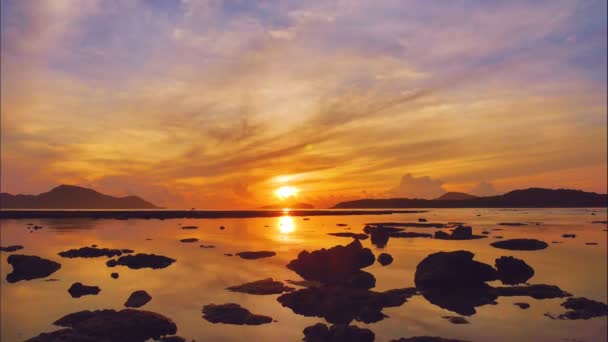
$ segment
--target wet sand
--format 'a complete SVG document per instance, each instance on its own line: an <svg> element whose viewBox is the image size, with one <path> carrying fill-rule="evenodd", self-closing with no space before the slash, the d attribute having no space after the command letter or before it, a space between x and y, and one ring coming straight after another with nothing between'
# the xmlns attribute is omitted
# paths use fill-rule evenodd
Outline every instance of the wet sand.
<svg viewBox="0 0 608 342"><path fill-rule="evenodd" d="M431 223L463 222L472 227L474 235L488 230L487 238L472 240L445 240L425 238L391 238L383 249L377 248L367 239L360 242L377 256L383 252L390 253L395 260L385 267L377 263L363 269L376 277L376 291L413 287L416 265L429 254L441 251L467 250L475 253L475 259L492 265L499 256L513 256L524 260L536 271L528 283L556 285L572 294L606 303L608 298L606 225L590 223L606 219L606 209L431 209L426 213L394 213L389 215L311 216L309 220L279 210L274 217L198 219L185 218L158 220L130 219L126 220L77 218L29 219L2 219L0 231L2 246L21 245L25 248L12 253L1 252L1 341L20 341L57 328L51 323L66 314L82 310L111 309L120 310L129 296L137 290L145 290L153 298L140 309L159 313L172 319L177 324L177 334L189 340L238 341L242 340L297 341L303 339L303 328L325 321L320 318L300 316L276 301L277 295L255 295L230 291L225 288L271 277L280 281L302 279L285 266L301 252L349 244L351 238L326 235L338 232L362 233L366 222L417 222L418 218L425 218ZM476 307L476 314L465 317L469 324L454 324L442 317L459 315L430 303L423 296L414 296L402 305L382 310L390 317L375 323L352 322L359 327L373 330L377 341L423 335L479 341L551 341L562 340L605 341L607 331L607 316L585 320L551 320L544 313L562 314L561 299L538 300L526 297L498 297L498 304ZM106 267L107 258L61 258L59 252L91 245L167 256L177 261L163 269L132 269L122 266ZM9 283L5 280L12 268L5 260L11 254L37 255L61 263L61 268L47 278ZM257 314L271 316L276 322L260 325L237 325L213 324L202 318L203 305L237 303ZM550 245L546 249L534 251L501 250L490 246L496 237L511 238L533 238L545 241ZM67 290L75 282L101 287L99 294L72 298ZM274 251L275 256L249 260L226 255L245 251ZM407 232L432 233L440 229L425 227L406 227ZM520 302L530 303L530 308L523 310L514 304ZM524 222L522 226L498 225L505 222ZM184 243L179 240L197 238L197 243ZM43 227L37 230L28 229L28 223ZM576 234L576 238L563 238L562 234ZM195 226L199 228L183 230L182 226ZM120 273L116 280L109 275L114 272ZM202 248L198 245L212 245L216 248Z"/></svg>

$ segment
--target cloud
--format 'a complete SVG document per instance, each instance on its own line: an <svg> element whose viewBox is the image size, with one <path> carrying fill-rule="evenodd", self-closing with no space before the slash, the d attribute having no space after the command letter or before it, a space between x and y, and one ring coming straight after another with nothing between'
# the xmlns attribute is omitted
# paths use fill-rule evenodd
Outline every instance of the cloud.
<svg viewBox="0 0 608 342"><path fill-rule="evenodd" d="M395 196L409 198L417 198L430 199L438 197L445 193L446 191L442 186L443 182L437 179L433 179L427 176L415 177L408 173L401 177L400 185L388 191L390 195Z"/></svg>
<svg viewBox="0 0 608 342"><path fill-rule="evenodd" d="M491 182L482 181L471 189L470 193L477 196L492 196L497 194L497 191L494 186Z"/></svg>

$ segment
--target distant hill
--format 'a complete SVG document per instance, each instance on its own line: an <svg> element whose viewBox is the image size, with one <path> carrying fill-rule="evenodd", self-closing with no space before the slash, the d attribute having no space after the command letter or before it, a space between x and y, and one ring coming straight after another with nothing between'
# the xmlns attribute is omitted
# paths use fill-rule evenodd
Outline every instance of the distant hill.
<svg viewBox="0 0 608 342"><path fill-rule="evenodd" d="M298 202L299 203L285 204L281 205L279 204L267 205L259 208L262 209L267 209L272 210L288 208L291 209L314 209L314 206L310 204L306 203L302 203Z"/></svg>
<svg viewBox="0 0 608 342"><path fill-rule="evenodd" d="M13 195L6 193L0 193L0 208L3 209L159 209L161 208L136 196L116 197L102 194L94 190L82 187L69 185L60 185L47 192L36 195Z"/></svg>
<svg viewBox="0 0 608 342"><path fill-rule="evenodd" d="M441 199L430 200L401 198L379 199L365 199L337 203L333 208L339 209L370 208L501 208L499 207L532 208L569 207L608 207L608 195L586 192L579 190L557 189L530 188L528 189L512 191L502 195L483 197L477 197L469 199Z"/></svg>
<svg viewBox="0 0 608 342"><path fill-rule="evenodd" d="M467 200L471 199L478 198L478 196L471 195L466 193L458 192L448 192L435 199L436 200Z"/></svg>

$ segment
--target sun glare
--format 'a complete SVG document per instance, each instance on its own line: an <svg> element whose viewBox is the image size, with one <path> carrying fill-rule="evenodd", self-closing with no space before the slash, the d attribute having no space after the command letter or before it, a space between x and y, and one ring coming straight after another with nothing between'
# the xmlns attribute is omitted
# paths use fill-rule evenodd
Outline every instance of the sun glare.
<svg viewBox="0 0 608 342"><path fill-rule="evenodd" d="M288 216L281 216L279 219L279 231L283 234L288 234L294 231L295 229L295 225L292 217Z"/></svg>
<svg viewBox="0 0 608 342"><path fill-rule="evenodd" d="M276 196L283 200L294 196L298 193L298 189L292 186L283 186L275 190L275 192Z"/></svg>

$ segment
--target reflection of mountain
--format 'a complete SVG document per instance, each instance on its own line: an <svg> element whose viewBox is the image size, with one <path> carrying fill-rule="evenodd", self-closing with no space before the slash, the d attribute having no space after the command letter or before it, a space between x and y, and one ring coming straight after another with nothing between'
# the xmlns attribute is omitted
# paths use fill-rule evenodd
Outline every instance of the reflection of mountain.
<svg viewBox="0 0 608 342"><path fill-rule="evenodd" d="M272 209L272 210L288 208L291 209L314 209L314 206L310 204L306 203L296 202L298 203L292 203L278 204L268 205L260 207L260 209Z"/></svg>
<svg viewBox="0 0 608 342"><path fill-rule="evenodd" d="M94 190L86 188L68 185L60 185L47 192L36 195L13 195L6 193L0 193L0 208L5 209L158 209L160 208L136 196L116 197L102 194Z"/></svg>
<svg viewBox="0 0 608 342"><path fill-rule="evenodd" d="M517 207L522 208L528 207L533 208L566 207L608 207L608 195L589 192L585 192L580 190L530 188L528 189L512 191L502 195L483 197L478 197L467 199L440 199L430 200L401 198L379 199L367 199L343 202L336 204L334 208L342 209L365 208L501 208Z"/></svg>
<svg viewBox="0 0 608 342"><path fill-rule="evenodd" d="M477 198L477 196L471 195L466 193L458 192L448 192L435 199L436 200L467 200Z"/></svg>

